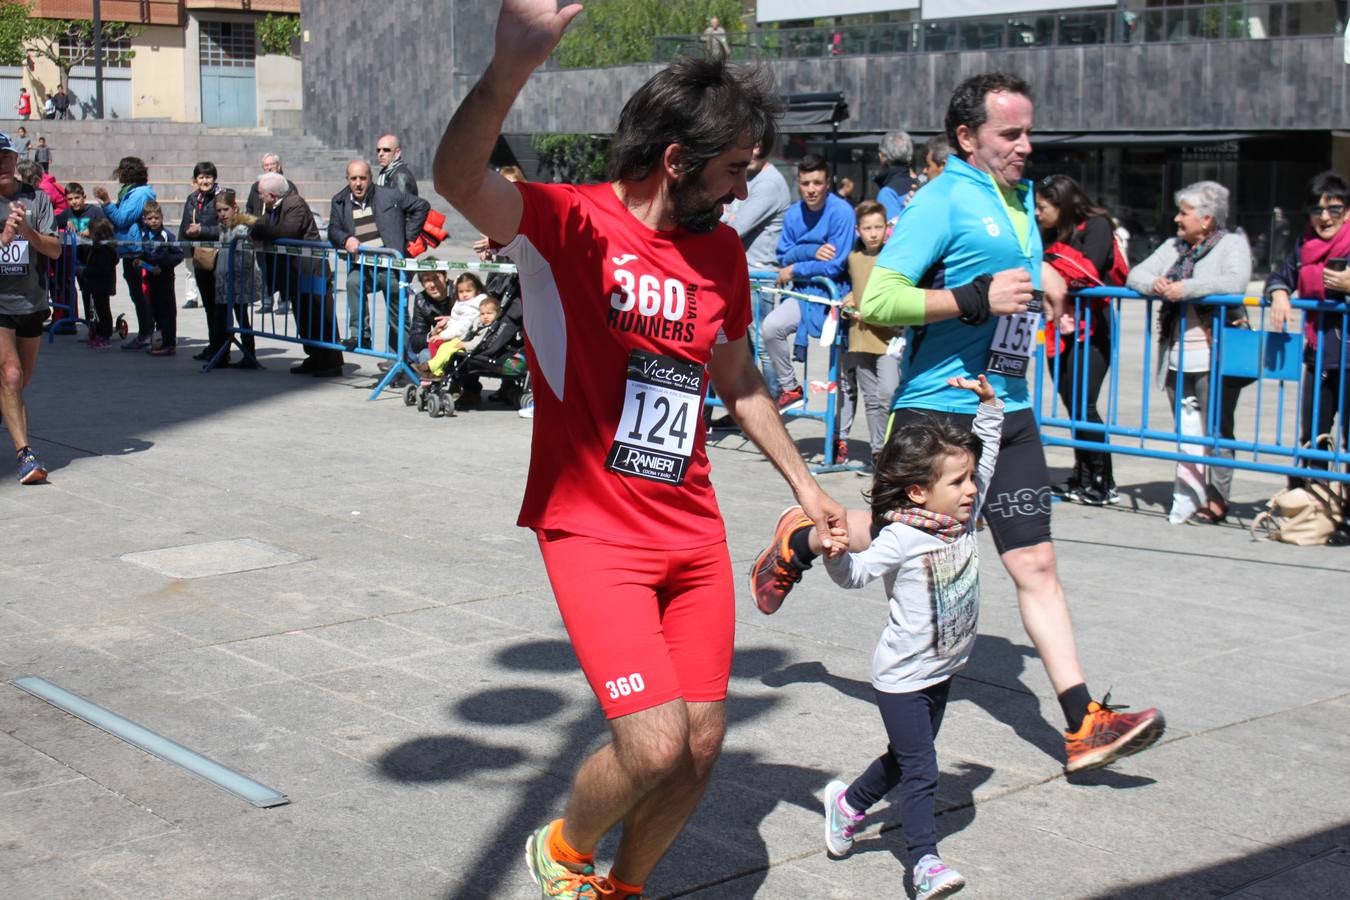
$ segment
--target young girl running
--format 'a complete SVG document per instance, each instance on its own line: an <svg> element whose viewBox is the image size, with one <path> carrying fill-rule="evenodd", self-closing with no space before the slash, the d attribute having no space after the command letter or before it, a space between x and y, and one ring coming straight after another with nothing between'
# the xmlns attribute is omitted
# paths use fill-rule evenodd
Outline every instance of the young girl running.
<svg viewBox="0 0 1350 900"><path fill-rule="evenodd" d="M892 435L878 461L869 500L878 533L868 549L825 559L826 570L838 585L857 590L881 576L889 597L889 619L872 657L872 682L890 745L851 785L837 780L827 785L824 795L826 841L831 855L847 855L867 810L899 785L901 820L914 865L913 880L917 900L952 894L965 886L964 878L938 857L934 799L939 775L934 743L945 709L951 680L967 661L975 639L979 594L976 522L998 455L1004 408L983 374L975 381L953 377L948 384L971 391L981 400L971 433L934 417L907 424Z"/></svg>

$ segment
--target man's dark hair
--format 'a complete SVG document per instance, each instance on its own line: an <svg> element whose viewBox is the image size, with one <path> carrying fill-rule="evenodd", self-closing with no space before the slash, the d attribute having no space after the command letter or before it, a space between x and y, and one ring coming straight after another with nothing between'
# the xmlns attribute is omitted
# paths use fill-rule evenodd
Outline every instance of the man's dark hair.
<svg viewBox="0 0 1350 900"><path fill-rule="evenodd" d="M929 158L936 165L945 167L946 163L951 151L951 144L946 134L937 134L929 140L925 146L925 163Z"/></svg>
<svg viewBox="0 0 1350 900"><path fill-rule="evenodd" d="M827 162L822 156L815 154L807 154L800 159L796 166L799 175L811 172L825 172L828 179L829 171L829 167Z"/></svg>
<svg viewBox="0 0 1350 900"><path fill-rule="evenodd" d="M204 174L210 176L214 179L218 178L217 169L213 163L209 161L203 161L197 163L194 167L192 175L194 180L199 176Z"/></svg>
<svg viewBox="0 0 1350 900"><path fill-rule="evenodd" d="M772 74L767 68L732 65L722 58L680 58L646 82L625 104L609 147L608 176L611 180L639 181L645 178L660 165L667 146L678 143L683 151L680 176L696 177L710 160L731 147L773 142L776 138L775 117L782 106Z"/></svg>
<svg viewBox="0 0 1350 900"><path fill-rule="evenodd" d="M68 182L65 186L65 191L66 195L74 194L85 195L85 190L82 184L75 182Z"/></svg>
<svg viewBox="0 0 1350 900"><path fill-rule="evenodd" d="M148 170L145 162L138 157L128 156L121 159L112 176L121 184L128 185L139 185L148 183Z"/></svg>
<svg viewBox="0 0 1350 900"><path fill-rule="evenodd" d="M1350 200L1350 184L1340 175L1333 171L1325 171L1313 177L1309 184L1309 192L1312 203L1317 204L1323 195L1343 201Z"/></svg>
<svg viewBox="0 0 1350 900"><path fill-rule="evenodd" d="M945 128L951 149L964 158L957 135L958 126L964 125L973 132L988 120L988 94L1002 92L1031 97L1030 84L1015 74L996 72L973 76L961 82L953 92L945 118Z"/></svg>

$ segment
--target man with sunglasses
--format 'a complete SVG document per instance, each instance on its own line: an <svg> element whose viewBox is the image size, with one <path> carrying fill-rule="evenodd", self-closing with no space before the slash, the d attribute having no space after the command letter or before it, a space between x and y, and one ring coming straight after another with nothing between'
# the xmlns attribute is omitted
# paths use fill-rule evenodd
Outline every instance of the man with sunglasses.
<svg viewBox="0 0 1350 900"><path fill-rule="evenodd" d="M376 148L377 160L380 167L375 180L376 186L390 186L406 194L418 196L418 188L416 179L402 158L401 145L396 135L389 134L379 137Z"/></svg>

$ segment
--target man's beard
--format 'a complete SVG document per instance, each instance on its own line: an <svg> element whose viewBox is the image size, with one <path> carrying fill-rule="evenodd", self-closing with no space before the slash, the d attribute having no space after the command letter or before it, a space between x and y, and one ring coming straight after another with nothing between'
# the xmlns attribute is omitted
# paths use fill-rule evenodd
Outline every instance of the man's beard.
<svg viewBox="0 0 1350 900"><path fill-rule="evenodd" d="M688 231L696 233L709 233L720 223L721 213L719 207L734 200L732 195L712 201L699 182L699 175L682 175L672 184L671 195L675 205L675 217L677 225Z"/></svg>

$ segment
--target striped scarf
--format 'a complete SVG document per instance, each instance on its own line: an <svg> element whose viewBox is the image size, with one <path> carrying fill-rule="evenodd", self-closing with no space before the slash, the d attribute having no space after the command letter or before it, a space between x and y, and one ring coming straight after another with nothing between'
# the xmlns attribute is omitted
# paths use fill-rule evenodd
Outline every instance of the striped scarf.
<svg viewBox="0 0 1350 900"><path fill-rule="evenodd" d="M887 511L883 517L889 522L901 524L929 533L946 543L954 543L966 532L966 524L950 516L930 511L919 506Z"/></svg>

